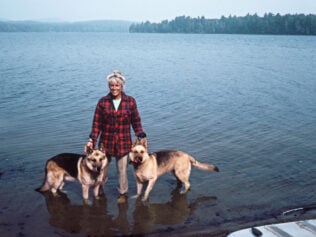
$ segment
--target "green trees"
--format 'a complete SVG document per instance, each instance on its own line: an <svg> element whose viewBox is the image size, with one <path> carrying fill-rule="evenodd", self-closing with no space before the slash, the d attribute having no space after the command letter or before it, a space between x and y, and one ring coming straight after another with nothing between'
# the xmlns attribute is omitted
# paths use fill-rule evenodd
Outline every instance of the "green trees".
<svg viewBox="0 0 316 237"><path fill-rule="evenodd" d="M248 14L243 17L232 16L226 17L223 16L219 19L207 19L204 17L192 18L188 16L179 16L172 20L171 21L165 20L160 23L151 23L148 21L144 23L136 24L132 24L128 31L132 33L136 32L157 33L191 33L222 34L220 33L229 34L275 34L298 35L316 35L316 15L311 14L307 15L301 14L287 14L282 16L279 14L266 13L263 17L260 17L256 14L252 15Z"/></svg>

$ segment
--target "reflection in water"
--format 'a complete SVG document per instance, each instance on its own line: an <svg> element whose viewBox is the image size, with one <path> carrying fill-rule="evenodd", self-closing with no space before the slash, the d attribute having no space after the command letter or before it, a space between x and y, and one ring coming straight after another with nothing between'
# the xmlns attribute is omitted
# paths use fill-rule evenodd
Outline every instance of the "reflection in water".
<svg viewBox="0 0 316 237"><path fill-rule="evenodd" d="M119 234L128 234L128 224L126 214L128 207L127 205L119 205L119 214L116 219L107 212L107 201L105 196L93 201L92 205L82 204L84 205L72 204L65 193L60 193L58 197L54 197L50 192L42 193L45 197L47 208L50 215L50 224L55 227L60 228L70 233L78 233L90 236L113 236Z"/></svg>
<svg viewBox="0 0 316 237"><path fill-rule="evenodd" d="M43 193L46 201L47 209L50 215L50 224L55 227L60 228L69 233L77 233L89 236L101 236L134 235L139 235L148 233L152 233L157 225L174 225L184 223L187 219L194 211L199 203L207 201L214 201L217 197L201 197L196 199L189 204L187 200L187 194L179 194L179 188L172 191L170 202L164 203L142 203L139 198L136 202L132 217L132 226L130 226L127 213L128 211L128 204L118 204L118 215L116 218L107 212L107 201L105 196L97 200L94 200L91 205L83 204L84 205L72 204L70 200L65 193L60 193L59 197L55 197L49 192Z"/></svg>
<svg viewBox="0 0 316 237"><path fill-rule="evenodd" d="M156 225L172 225L181 224L185 222L189 216L189 215L193 213L199 203L212 200L214 202L217 198L213 196L209 197L204 196L196 199L190 203L188 203L187 198L187 194L179 194L179 188L177 188L172 191L171 197L171 201L162 204L160 203L144 203L138 198L133 215L134 219L134 224L132 230L133 234L149 233L153 232Z"/></svg>

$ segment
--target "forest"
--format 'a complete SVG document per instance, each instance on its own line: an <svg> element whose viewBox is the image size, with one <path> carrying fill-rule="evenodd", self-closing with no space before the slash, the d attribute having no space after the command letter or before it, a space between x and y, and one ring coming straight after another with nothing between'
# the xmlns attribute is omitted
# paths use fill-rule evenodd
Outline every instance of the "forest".
<svg viewBox="0 0 316 237"><path fill-rule="evenodd" d="M190 16L179 16L172 20L164 20L159 23L152 23L148 21L140 23L132 23L129 29L129 32L134 33L185 33L208 34L269 34L292 35L316 35L316 15L312 14L307 15L303 14L289 14L283 15L277 14L267 13L261 17L256 14L252 15L248 14L245 16L229 16L227 17L223 16L219 19L207 19L204 17L191 18Z"/></svg>

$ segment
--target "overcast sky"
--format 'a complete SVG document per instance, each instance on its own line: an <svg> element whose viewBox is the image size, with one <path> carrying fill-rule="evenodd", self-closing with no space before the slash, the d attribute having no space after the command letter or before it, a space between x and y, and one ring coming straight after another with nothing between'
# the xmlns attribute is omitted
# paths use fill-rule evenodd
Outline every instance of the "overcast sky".
<svg viewBox="0 0 316 237"><path fill-rule="evenodd" d="M316 14L316 0L0 0L0 19L15 20L61 20L65 21L108 20L127 20L140 22L144 21L159 22L166 19L170 20L182 15L193 17L203 16L206 18L218 18L231 15L243 16L248 13L253 14L257 13L260 17L265 13L296 14L294 13Z"/></svg>

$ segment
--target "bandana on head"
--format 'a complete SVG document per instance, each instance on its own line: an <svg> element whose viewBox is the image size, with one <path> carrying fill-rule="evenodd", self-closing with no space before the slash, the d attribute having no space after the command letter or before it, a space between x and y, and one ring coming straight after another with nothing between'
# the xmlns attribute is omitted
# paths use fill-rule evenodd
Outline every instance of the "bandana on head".
<svg viewBox="0 0 316 237"><path fill-rule="evenodd" d="M120 80L123 85L124 85L126 80L125 78L120 71L116 70L115 69L112 73L107 76L107 80L109 83L112 79L116 79Z"/></svg>

